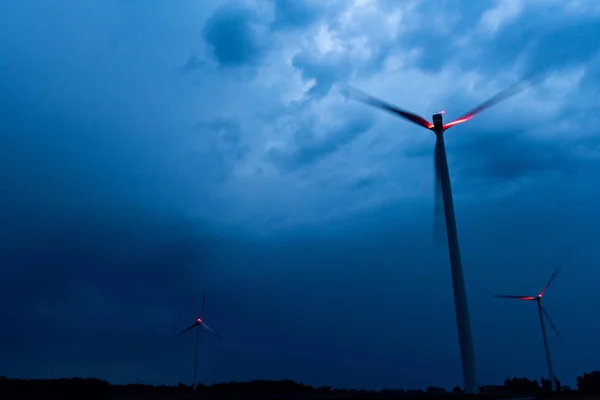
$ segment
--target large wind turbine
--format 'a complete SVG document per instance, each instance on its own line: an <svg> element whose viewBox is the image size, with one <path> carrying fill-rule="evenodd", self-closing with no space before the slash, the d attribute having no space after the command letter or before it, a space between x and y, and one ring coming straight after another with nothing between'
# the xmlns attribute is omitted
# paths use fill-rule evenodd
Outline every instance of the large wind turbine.
<svg viewBox="0 0 600 400"><path fill-rule="evenodd" d="M196 328L196 336L195 357L194 370L193 386L192 388L195 393L197 374L198 358L199 342L200 328L204 328L215 335L222 340L221 336L203 322L203 318L205 305L205 293L203 293L203 297L200 316L193 324L186 328L176 335L176 338L187 332L195 328Z"/></svg>
<svg viewBox="0 0 600 400"><path fill-rule="evenodd" d="M525 89L533 82L529 79L525 78L491 98L464 115L444 125L442 116L443 111L432 116L433 123L419 116L391 105L368 95L354 88L350 88L350 95L356 99L373 106L395 114L434 132L436 139L434 154L434 162L436 182L434 186L436 190L436 204L439 204L438 199L440 186L442 196L449 250L454 297L465 390L466 394L475 394L479 392L479 387L476 370L471 328L457 233L451 186L444 140L444 132L453 126L466 122L482 111L499 102Z"/></svg>
<svg viewBox="0 0 600 400"><path fill-rule="evenodd" d="M536 301L540 320L547 363L549 376L552 390L556 391L556 382L551 359L549 347L544 320L544 316L547 319L552 329L558 337L560 335L554 324L546 311L542 306L541 301L543 296L561 268L560 265L551 276L548 282L541 292L534 296L519 296L498 294L494 297L515 299L525 301Z"/></svg>

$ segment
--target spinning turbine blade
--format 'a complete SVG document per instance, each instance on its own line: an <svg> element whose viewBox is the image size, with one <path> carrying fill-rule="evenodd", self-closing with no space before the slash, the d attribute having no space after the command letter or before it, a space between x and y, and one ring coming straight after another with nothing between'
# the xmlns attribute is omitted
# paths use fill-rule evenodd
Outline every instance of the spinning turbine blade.
<svg viewBox="0 0 600 400"><path fill-rule="evenodd" d="M544 287L540 293L540 296L543 296L554 279L562 267L560 266L554 271L545 287Z"/></svg>
<svg viewBox="0 0 600 400"><path fill-rule="evenodd" d="M221 335L220 335L204 323L202 321L201 325L206 329L215 335L220 339L222 340L223 339Z"/></svg>
<svg viewBox="0 0 600 400"><path fill-rule="evenodd" d="M561 338L560 337L559 333L555 325L544 308L540 303L540 307L542 311L542 312L547 319L551 327L557 336L557 337Z"/></svg>
<svg viewBox="0 0 600 400"><path fill-rule="evenodd" d="M499 298L506 298L522 300L535 300L535 297L531 296L521 296L511 295L495 294L494 297Z"/></svg>
<svg viewBox="0 0 600 400"><path fill-rule="evenodd" d="M393 113L402 117L414 123L429 129L433 129L433 124L425 119L417 115L407 111L402 110L398 108L373 97L357 89L352 87L348 87L350 96L356 100L387 111Z"/></svg>
<svg viewBox="0 0 600 400"><path fill-rule="evenodd" d="M197 326L200 324L197 322L196 322L185 329L181 331L181 332L176 335L177 337L180 336L185 333Z"/></svg>
<svg viewBox="0 0 600 400"><path fill-rule="evenodd" d="M444 129L447 129L453 126L467 121L471 119L476 115L488 108L521 92L539 82L539 76L532 74L528 75L506 89L497 94L480 105L457 119L444 125Z"/></svg>
<svg viewBox="0 0 600 400"><path fill-rule="evenodd" d="M203 292L203 296L200 315L200 319L201 321L204 317L205 301L205 292Z"/></svg>
<svg viewBox="0 0 600 400"><path fill-rule="evenodd" d="M507 98L523 89L524 84L520 83L500 93L457 120L444 125L442 116L443 112L433 115L433 123L415 114L398 108L366 94L352 87L347 86L349 96L359 101L395 114L434 132L436 136L436 147L434 153L435 190L434 211L434 241L438 240L440 231L439 227L440 202L443 207L450 262L459 343L465 388L465 394L479 394L479 389L474 352L474 348L463 273L453 199L443 136L445 129L470 119L478 113L496 103ZM523 300L532 300L537 299L530 296L505 296ZM440 191L442 196L442 202L438 201Z"/></svg>

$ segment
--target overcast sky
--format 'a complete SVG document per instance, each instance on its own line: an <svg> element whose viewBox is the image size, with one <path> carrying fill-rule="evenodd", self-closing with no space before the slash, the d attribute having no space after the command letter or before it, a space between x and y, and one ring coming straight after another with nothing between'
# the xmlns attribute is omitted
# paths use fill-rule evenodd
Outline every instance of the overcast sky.
<svg viewBox="0 0 600 400"><path fill-rule="evenodd" d="M417 126L343 97L346 83L428 118L443 109L447 118L454 119L533 70L544 74L543 82L447 132L446 139L480 383L499 384L512 375L538 379L547 374L536 304L492 298L495 292L535 295L560 263L564 266L543 301L562 337L549 336L557 377L571 386L579 374L600 368L600 320L595 317L600 300L597 246L600 146L598 93L600 82L600 2L593 0L404 1L398 0L213 1L115 0L11 0L0 3L0 191L0 374L16 377L95 376L116 383L192 383L194 334L175 339L174 334L198 318L203 290L207 294L205 322L225 337L202 336L198 379L203 383L237 380L290 378L312 385L373 389L463 385L447 247L433 245L433 134Z"/></svg>

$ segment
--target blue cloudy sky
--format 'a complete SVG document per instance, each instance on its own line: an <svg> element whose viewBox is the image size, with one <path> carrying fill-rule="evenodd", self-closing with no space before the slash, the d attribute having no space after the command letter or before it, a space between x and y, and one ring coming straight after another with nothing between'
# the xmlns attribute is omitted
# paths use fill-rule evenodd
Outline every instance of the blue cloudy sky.
<svg viewBox="0 0 600 400"><path fill-rule="evenodd" d="M235 380L292 378L313 385L372 388L462 385L447 247L432 245L433 135L421 128L343 97L342 89L347 83L426 117L444 108L449 119L458 116L531 71L542 71L544 82L446 134L480 383L496 384L511 376L539 377L547 374L535 304L495 300L493 292L536 294L560 262L565 267L548 292L545 305L563 338L549 337L558 378L570 385L580 373L600 368L600 320L592 320L600 299L598 262L600 123L597 95L600 83L600 5L597 1L509 0L493 1L307 0L303 1L13 0L0 4L0 107L1 222L0 227L0 375L26 377L95 376L115 382L190 383L193 364L193 335L175 340L174 334L197 318L203 291L207 291L206 322L226 338L220 342L207 335L201 339L200 382L207 383Z"/></svg>

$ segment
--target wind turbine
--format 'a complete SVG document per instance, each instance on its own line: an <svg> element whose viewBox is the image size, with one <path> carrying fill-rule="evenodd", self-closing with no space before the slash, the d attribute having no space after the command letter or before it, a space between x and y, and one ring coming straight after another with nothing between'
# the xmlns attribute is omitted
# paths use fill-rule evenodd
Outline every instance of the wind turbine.
<svg viewBox="0 0 600 400"><path fill-rule="evenodd" d="M178 337L191 330L195 328L196 330L196 335L195 358L194 369L193 388L193 392L195 392L197 375L198 358L199 342L200 328L203 328L214 334L216 337L222 340L222 337L216 332L204 323L203 319L205 304L205 293L203 293L203 297L200 316L193 324L186 328L175 336Z"/></svg>
<svg viewBox="0 0 600 400"><path fill-rule="evenodd" d="M541 303L541 301L543 296L554 279L561 268L560 265L551 276L545 287L535 296L519 296L498 294L494 297L514 299L525 301L535 301L537 304L541 327L548 369L551 384L551 388L554 392L556 389L556 382L551 359L549 347L544 320L544 316L547 319L552 329L559 338L559 332Z"/></svg>
<svg viewBox="0 0 600 400"><path fill-rule="evenodd" d="M349 86L351 97L370 105L392 113L404 118L433 132L437 138L434 151L435 187L435 218L439 218L438 207L440 206L439 195L441 190L448 243L456 314L465 390L466 394L475 394L479 393L479 387L476 370L471 328L458 239L452 193L443 133L448 129L471 119L480 112L505 99L516 94L525 89L533 82L526 77L483 103L469 112L448 123L443 123L443 111L432 116L433 123L415 114L398 108L366 94Z"/></svg>

